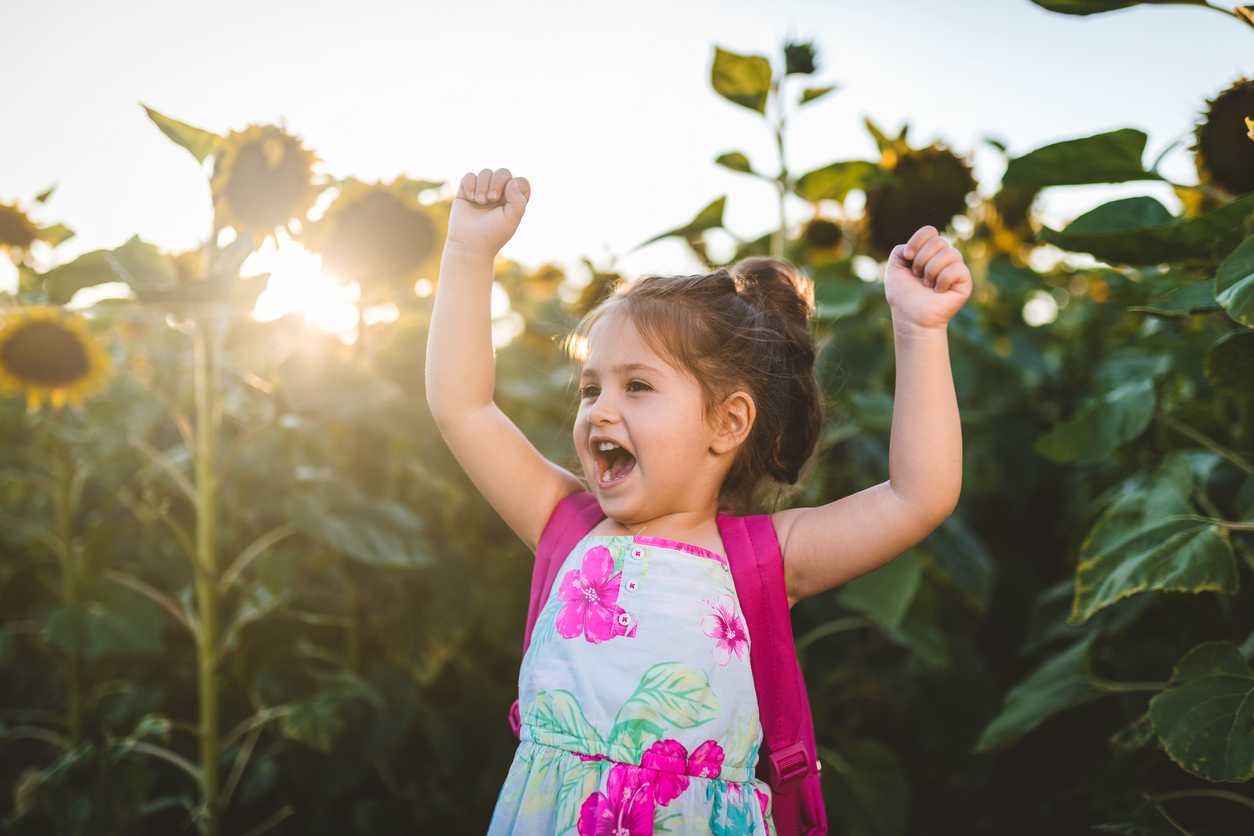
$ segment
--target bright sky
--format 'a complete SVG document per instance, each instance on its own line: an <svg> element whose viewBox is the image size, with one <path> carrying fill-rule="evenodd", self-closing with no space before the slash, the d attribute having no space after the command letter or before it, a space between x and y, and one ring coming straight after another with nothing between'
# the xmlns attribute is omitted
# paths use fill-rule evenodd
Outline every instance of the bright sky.
<svg viewBox="0 0 1254 836"><path fill-rule="evenodd" d="M200 4L137 0L118 4L43 0L6 9L8 83L0 132L0 200L23 203L56 182L57 192L35 219L68 224L79 235L57 251L61 261L90 249L117 246L135 233L167 250L196 246L211 228L211 206L204 172L147 119L139 103L217 133L281 119L340 176L390 180L397 175L456 181L464 171L503 166L530 179L535 193L522 227L503 253L532 266L552 260L574 270L583 255L605 268L613 255L625 273L686 272L698 267L683 245L669 240L632 252L641 241L686 222L713 198L727 193L727 226L746 239L770 229L776 209L770 186L712 164L719 153L742 149L760 171L776 172L772 141L756 114L720 99L707 82L714 46L777 58L786 37L816 41L821 72L800 86L837 83L841 89L793 119L786 151L797 174L835 160L876 156L862 122L867 115L892 133L908 120L915 145L940 137L961 153L972 152L986 189L994 186L1003 162L980 138L999 137L1016 155L1048 142L1132 125L1148 132L1147 163L1191 127L1205 100L1254 67L1254 30L1212 10L1185 6L1147 6L1086 18L1051 15L1026 0L634 0L630 3L478 0L472 3L297 0L229 0ZM1173 206L1168 188L1135 184L1058 190L1046 197L1046 216L1060 222L1115 194L1151 193ZM1183 182L1195 182L1190 155L1178 149L1163 170ZM805 204L790 206L796 221L807 217ZM16 278L0 265L0 288Z"/></svg>

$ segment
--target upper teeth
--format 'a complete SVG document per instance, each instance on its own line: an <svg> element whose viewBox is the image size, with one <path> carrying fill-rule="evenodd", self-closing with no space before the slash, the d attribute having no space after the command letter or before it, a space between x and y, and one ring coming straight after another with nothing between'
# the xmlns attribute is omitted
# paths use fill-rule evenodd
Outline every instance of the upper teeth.
<svg viewBox="0 0 1254 836"><path fill-rule="evenodd" d="M612 442L604 441L599 444L599 450L603 452L609 451L615 449L620 446Z"/></svg>

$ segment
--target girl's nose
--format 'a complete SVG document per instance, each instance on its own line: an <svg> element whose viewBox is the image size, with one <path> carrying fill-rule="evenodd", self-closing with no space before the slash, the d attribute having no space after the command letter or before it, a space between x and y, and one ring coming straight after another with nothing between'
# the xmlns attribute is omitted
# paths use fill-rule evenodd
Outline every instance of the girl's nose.
<svg viewBox="0 0 1254 836"><path fill-rule="evenodd" d="M602 391L592 405L588 413L588 422L594 426L615 422L618 417L618 413L612 402L612 398Z"/></svg>

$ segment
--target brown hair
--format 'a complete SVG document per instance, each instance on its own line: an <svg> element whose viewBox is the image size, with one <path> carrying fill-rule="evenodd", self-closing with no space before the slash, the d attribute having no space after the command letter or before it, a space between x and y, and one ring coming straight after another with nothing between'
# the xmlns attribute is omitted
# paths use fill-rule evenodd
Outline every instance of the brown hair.
<svg viewBox="0 0 1254 836"><path fill-rule="evenodd" d="M593 326L608 314L622 312L629 316L651 347L691 374L702 388L707 412L712 413L724 397L741 388L752 396L756 410L755 420L724 481L720 496L740 513L753 508L759 486L765 478L782 485L793 485L814 450L824 422L823 399L814 371L817 347L808 326L813 305L813 286L805 276L781 260L753 256L709 274L682 276L646 276L619 286L581 321L576 333L585 339Z"/></svg>

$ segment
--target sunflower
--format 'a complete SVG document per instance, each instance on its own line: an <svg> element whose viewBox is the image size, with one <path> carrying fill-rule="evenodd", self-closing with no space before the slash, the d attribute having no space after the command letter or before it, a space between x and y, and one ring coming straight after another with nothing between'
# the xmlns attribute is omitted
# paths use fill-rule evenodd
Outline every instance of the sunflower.
<svg viewBox="0 0 1254 836"><path fill-rule="evenodd" d="M13 394L25 391L28 411L33 413L39 410L46 395L54 409L62 409L68 403L75 409L81 408L83 397L101 388L108 377L109 361L103 348L85 331L83 317L66 313L56 306L38 305L11 309L0 315L0 391Z"/></svg>
<svg viewBox="0 0 1254 836"><path fill-rule="evenodd" d="M0 203L0 252L7 252L15 264L24 262L29 254L30 246L36 241L43 241L54 246L74 235L69 229L60 224L50 227L41 227L35 224L15 203Z"/></svg>
<svg viewBox="0 0 1254 836"><path fill-rule="evenodd" d="M1249 130L1245 120L1254 110L1254 80L1242 78L1210 100L1203 120L1195 128L1195 143L1191 148L1195 153L1195 163L1201 184L1219 188L1231 195L1242 195L1254 191L1254 148L1250 147Z"/></svg>
<svg viewBox="0 0 1254 836"><path fill-rule="evenodd" d="M862 223L864 240L868 241L872 254L885 259L893 247L906 242L912 234L922 226L931 225L942 231L948 227L953 216L967 211L966 196L977 187L967 162L942 145L936 144L916 150L906 144L904 135L888 142L881 152L881 167L894 175L895 181L872 187L866 191L865 214Z"/></svg>
<svg viewBox="0 0 1254 836"><path fill-rule="evenodd" d="M359 282L364 293L373 294L389 286L407 294L418 279L427 278L434 281L438 274L443 242L448 231L449 203L423 204L417 200L417 183L399 177L390 184L368 184L351 178L341 183L341 191L319 220L310 224L300 237L301 243L310 250L322 256L322 272L341 280Z"/></svg>
<svg viewBox="0 0 1254 836"><path fill-rule="evenodd" d="M802 229L800 238L809 262L818 265L827 264L838 260L843 239L843 231L838 223L816 216Z"/></svg>
<svg viewBox="0 0 1254 836"><path fill-rule="evenodd" d="M218 228L232 227L238 232L250 231L264 237L293 219L303 221L309 209L313 206L322 187L313 182L313 167L318 158L295 137L275 125L251 125L243 132L232 131L221 143L215 157L211 188Z"/></svg>

